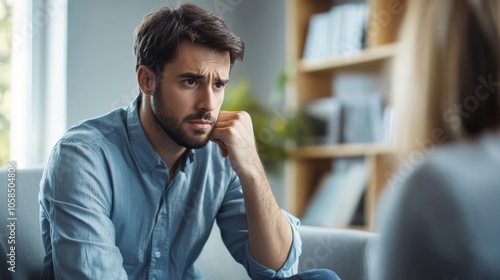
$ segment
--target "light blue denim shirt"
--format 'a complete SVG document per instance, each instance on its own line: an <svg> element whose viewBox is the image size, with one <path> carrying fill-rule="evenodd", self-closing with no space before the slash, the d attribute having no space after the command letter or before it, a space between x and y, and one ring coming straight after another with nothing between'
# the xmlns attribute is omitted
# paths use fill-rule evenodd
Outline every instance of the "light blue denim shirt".
<svg viewBox="0 0 500 280"><path fill-rule="evenodd" d="M234 258L244 266L253 279L286 277L297 272L298 260L301 250L301 241L297 228L300 221L283 211L293 230L293 243L287 261L278 272L261 265L253 259L249 251L247 223L241 185L228 160L222 157L217 145L211 142L203 148L188 151L183 162L173 178L169 178L167 168L148 140L139 119L139 97L125 109L118 109L101 117L83 122L69 129L53 150L40 184L41 226L46 255L42 274L44 278L76 279L198 279L202 277L194 265L211 231L215 220L218 224L225 244Z"/></svg>

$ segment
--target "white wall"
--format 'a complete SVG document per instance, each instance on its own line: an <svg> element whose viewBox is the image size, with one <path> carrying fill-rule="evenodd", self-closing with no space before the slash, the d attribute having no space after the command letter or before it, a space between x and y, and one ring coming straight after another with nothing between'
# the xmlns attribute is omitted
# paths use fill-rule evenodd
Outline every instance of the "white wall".
<svg viewBox="0 0 500 280"><path fill-rule="evenodd" d="M264 99L267 97L276 78L284 63L285 55L285 1L271 0L241 0L241 4L235 7L234 11L225 13L224 15L232 30L244 40L246 48L245 57L244 61L234 69L233 79L238 79L240 75L246 76L250 78L254 92Z"/></svg>
<svg viewBox="0 0 500 280"><path fill-rule="evenodd" d="M88 0L82 1L69 1L68 11L67 100L67 123L68 127L81 120L97 116L105 113L116 107L125 105L136 92L136 88L133 48L133 31L146 13L155 7L161 5L164 1L154 0L143 1L125 0Z"/></svg>

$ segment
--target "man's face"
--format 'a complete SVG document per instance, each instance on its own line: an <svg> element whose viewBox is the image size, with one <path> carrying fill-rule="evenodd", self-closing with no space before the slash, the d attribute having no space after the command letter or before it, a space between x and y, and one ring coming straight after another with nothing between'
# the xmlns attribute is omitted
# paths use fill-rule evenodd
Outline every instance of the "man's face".
<svg viewBox="0 0 500 280"><path fill-rule="evenodd" d="M157 123L166 133L169 137L179 145L191 149L201 148L206 145L215 126L224 97L225 86L228 81L230 69L230 58L228 52L219 52L200 45L184 42L179 45L179 53L171 62L165 65L162 74L156 79L151 106L151 110Z"/></svg>

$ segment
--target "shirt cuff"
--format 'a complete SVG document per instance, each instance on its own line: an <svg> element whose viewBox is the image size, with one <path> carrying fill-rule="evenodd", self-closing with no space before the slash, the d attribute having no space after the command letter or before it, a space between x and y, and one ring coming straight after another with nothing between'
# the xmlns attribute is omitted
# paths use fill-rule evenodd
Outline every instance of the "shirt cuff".
<svg viewBox="0 0 500 280"><path fill-rule="evenodd" d="M247 257L249 269L252 273L251 278L254 279L265 279L282 278L289 277L297 273L298 269L299 259L302 249L302 242L298 230L300 224L299 220L288 213L286 211L282 210L283 213L290 224L292 231L292 245L290 249L289 254L286 261L282 267L277 271L264 266L259 263L252 257L248 243L245 247L245 254L249 257Z"/></svg>

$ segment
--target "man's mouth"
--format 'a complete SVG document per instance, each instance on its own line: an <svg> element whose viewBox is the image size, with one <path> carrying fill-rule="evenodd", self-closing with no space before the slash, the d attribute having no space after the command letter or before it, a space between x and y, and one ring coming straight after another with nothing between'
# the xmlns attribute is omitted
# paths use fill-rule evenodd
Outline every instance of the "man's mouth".
<svg viewBox="0 0 500 280"><path fill-rule="evenodd" d="M210 121L206 120L193 120L188 122L190 125L197 129L206 129L211 127L212 123Z"/></svg>

